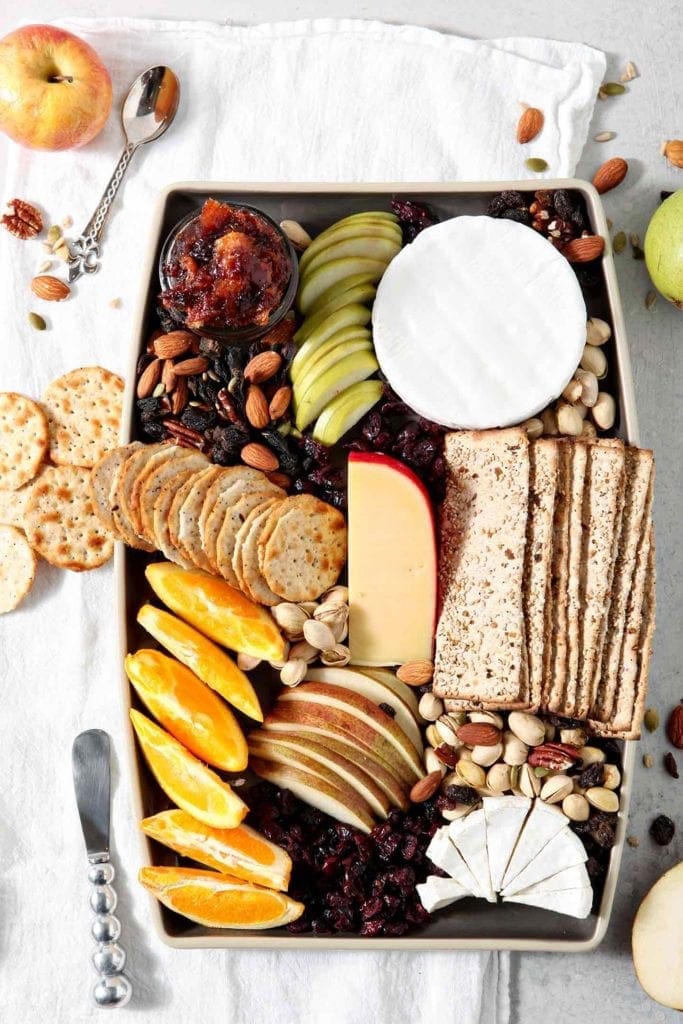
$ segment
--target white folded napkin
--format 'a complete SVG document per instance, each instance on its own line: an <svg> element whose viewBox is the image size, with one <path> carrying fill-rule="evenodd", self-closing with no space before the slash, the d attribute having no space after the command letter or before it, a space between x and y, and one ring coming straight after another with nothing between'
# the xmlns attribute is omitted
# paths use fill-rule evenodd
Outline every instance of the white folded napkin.
<svg viewBox="0 0 683 1024"><path fill-rule="evenodd" d="M156 197L163 185L185 179L248 180L469 180L529 177L523 161L530 155L547 160L549 176L571 175L580 156L605 62L602 54L585 46L535 39L473 41L410 26L398 27L372 22L322 20L239 28L207 23L102 19L60 22L93 44L112 73L117 107L135 75L151 64L168 63L181 78L182 102L177 120L164 138L136 155L105 232L101 273L81 281L70 301L53 307L32 298L27 285L44 255L36 243L21 243L0 230L0 324L0 388L39 396L49 380L75 366L100 363L122 373L133 334L133 308L142 283L137 271ZM89 921L84 854L72 796L69 756L72 739L83 728L99 726L112 732L117 758L124 759L117 645L112 568L80 576L41 565L34 590L19 611L0 619L0 676L3 681L3 746L5 781L0 798L0 861L7 870L2 884L0 1003L8 1020L79 1023L92 1020ZM154 1024L169 1020L278 1024L420 1024L503 1024L509 1019L508 955L460 953L177 951L163 947L150 930L147 899L135 881L140 852L129 799L129 767L119 759L113 818L123 936L137 997L125 1014L131 1024ZM44 155L10 146L1 194L39 203L51 224L72 215L75 235L89 219L123 146L118 117L113 115L100 137L84 150ZM520 102L539 106L545 113L544 133L528 147L514 141ZM38 335L26 323L29 308L45 314L51 330Z"/></svg>

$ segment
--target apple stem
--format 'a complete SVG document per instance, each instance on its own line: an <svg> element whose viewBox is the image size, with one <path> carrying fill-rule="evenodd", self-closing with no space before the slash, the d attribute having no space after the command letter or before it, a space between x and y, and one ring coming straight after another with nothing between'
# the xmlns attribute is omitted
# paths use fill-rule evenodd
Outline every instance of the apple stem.
<svg viewBox="0 0 683 1024"><path fill-rule="evenodd" d="M73 83L73 76L53 75L48 78L48 82L51 84L61 83L64 82Z"/></svg>

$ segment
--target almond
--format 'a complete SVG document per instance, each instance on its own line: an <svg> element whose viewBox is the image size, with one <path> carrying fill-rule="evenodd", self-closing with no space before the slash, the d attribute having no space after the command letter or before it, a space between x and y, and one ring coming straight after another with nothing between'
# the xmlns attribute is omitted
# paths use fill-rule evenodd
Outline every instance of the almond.
<svg viewBox="0 0 683 1024"><path fill-rule="evenodd" d="M47 301L64 301L71 293L70 288L66 283L51 275L39 275L32 280L31 285L31 289L36 296Z"/></svg>
<svg viewBox="0 0 683 1024"><path fill-rule="evenodd" d="M272 346L286 342L290 340L296 331L297 327L294 315L288 316L284 319L261 338L261 344Z"/></svg>
<svg viewBox="0 0 683 1024"><path fill-rule="evenodd" d="M268 478L270 482L284 490L288 490L291 484L291 479L287 474L277 471L268 473Z"/></svg>
<svg viewBox="0 0 683 1024"><path fill-rule="evenodd" d="M176 385L178 379L175 373L174 366L172 359L167 358L163 360L163 366L161 378L167 392L173 391Z"/></svg>
<svg viewBox="0 0 683 1024"><path fill-rule="evenodd" d="M147 366L139 377L137 385L137 398L142 399L150 397L161 378L163 365L159 358L154 358Z"/></svg>
<svg viewBox="0 0 683 1024"><path fill-rule="evenodd" d="M179 415L184 409L188 399L188 388L186 376L177 378L175 386L171 396L171 409L174 416Z"/></svg>
<svg viewBox="0 0 683 1024"><path fill-rule="evenodd" d="M678 704L672 711L667 722L666 729L667 735L671 743L678 749L683 749L683 704Z"/></svg>
<svg viewBox="0 0 683 1024"><path fill-rule="evenodd" d="M598 193L602 194L612 189L622 182L626 175L628 168L627 162L622 158L618 157L614 157L602 164L595 173L592 182Z"/></svg>
<svg viewBox="0 0 683 1024"><path fill-rule="evenodd" d="M669 140L662 144L661 152L674 167L683 168L683 140Z"/></svg>
<svg viewBox="0 0 683 1024"><path fill-rule="evenodd" d="M434 667L432 661L426 660L417 660L406 663L400 666L396 674L398 679L408 685L418 687L426 684L430 682L433 676Z"/></svg>
<svg viewBox="0 0 683 1024"><path fill-rule="evenodd" d="M463 743L469 746L494 746L501 742L501 731L493 725L486 723L480 723L470 722L464 724L457 729L456 734L458 739Z"/></svg>
<svg viewBox="0 0 683 1024"><path fill-rule="evenodd" d="M283 386L277 389L270 402L269 407L269 415L272 420L278 420L286 413L290 405L292 397L292 389L288 386Z"/></svg>
<svg viewBox="0 0 683 1024"><path fill-rule="evenodd" d="M207 359L201 356L197 356L179 362L174 365L174 373L178 376L188 376L205 372L209 364Z"/></svg>
<svg viewBox="0 0 683 1024"><path fill-rule="evenodd" d="M280 368L282 361L280 354L274 351L267 351L258 354L251 359L246 366L244 372L244 377L249 383L256 384L262 383L268 380L274 376Z"/></svg>
<svg viewBox="0 0 683 1024"><path fill-rule="evenodd" d="M245 405L245 412L247 419L251 425L257 429L262 429L266 427L270 421L270 416L268 402L261 388L257 385L251 384L248 389Z"/></svg>
<svg viewBox="0 0 683 1024"><path fill-rule="evenodd" d="M517 140L520 144L524 144L533 140L541 132L544 122L544 115L540 109L533 107L528 107L520 116L517 126Z"/></svg>
<svg viewBox="0 0 683 1024"><path fill-rule="evenodd" d="M588 262L601 256L604 250L605 243L603 237L596 235L591 235L571 240L561 249L562 253L570 263L579 263Z"/></svg>
<svg viewBox="0 0 683 1024"><path fill-rule="evenodd" d="M153 348L155 355L163 359L172 359L185 353L190 347L193 341L193 335L189 332L180 330L171 332L167 334L162 334L154 339Z"/></svg>
<svg viewBox="0 0 683 1024"><path fill-rule="evenodd" d="M252 442L244 446L240 453L242 461L249 466L267 473L276 471L279 467L279 461L273 452L263 444Z"/></svg>
<svg viewBox="0 0 683 1024"><path fill-rule="evenodd" d="M413 785L409 795L411 802L416 803L423 802L430 798L439 789L442 776L442 772L438 769L425 776Z"/></svg>

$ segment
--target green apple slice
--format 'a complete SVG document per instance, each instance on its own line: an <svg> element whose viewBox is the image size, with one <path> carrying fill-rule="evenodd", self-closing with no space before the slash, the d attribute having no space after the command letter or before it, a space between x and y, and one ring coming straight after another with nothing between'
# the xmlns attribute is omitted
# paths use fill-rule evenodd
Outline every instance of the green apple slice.
<svg viewBox="0 0 683 1024"><path fill-rule="evenodd" d="M371 333L369 329L361 325L351 325L333 333L323 341L319 341L315 346L307 350L290 375L292 381L296 389L303 377L308 376L311 367L317 364L320 358L324 357L333 349L342 343L360 336L369 341L371 340Z"/></svg>
<svg viewBox="0 0 683 1024"><path fill-rule="evenodd" d="M302 254L299 263L301 273L307 270L315 259L319 257L321 253L338 244L349 242L357 242L363 239L382 239L393 242L400 247L402 243L402 233L400 227L392 222L375 220L368 220L346 224L336 224L315 238Z"/></svg>
<svg viewBox="0 0 683 1024"><path fill-rule="evenodd" d="M302 367L306 364L313 353L333 335L346 328L364 328L371 318L370 309L356 302L339 308L322 321L297 352L290 366L290 376L293 382L300 376Z"/></svg>
<svg viewBox="0 0 683 1024"><path fill-rule="evenodd" d="M354 237L339 241L327 246L312 257L301 274L301 279L303 288L316 269L334 260L347 257L357 257L374 259L388 263L397 255L401 248L401 243L395 238L377 237L367 233L358 237Z"/></svg>
<svg viewBox="0 0 683 1024"><path fill-rule="evenodd" d="M384 389L380 380L365 380L351 386L330 402L317 419L313 431L314 440L331 447L354 426L381 398Z"/></svg>
<svg viewBox="0 0 683 1024"><path fill-rule="evenodd" d="M341 359L315 380L302 397L296 412L296 428L302 431L317 418L328 403L348 387L369 377L378 370L379 366L373 352L359 351Z"/></svg>
<svg viewBox="0 0 683 1024"><path fill-rule="evenodd" d="M300 397L304 396L316 379L321 376L333 365L346 356L359 351L374 351L370 334L368 330L357 328L355 334L338 340L339 336L335 335L326 342L312 357L310 364L306 364L294 385L294 399L295 407ZM354 329L348 329L339 335L347 334Z"/></svg>
<svg viewBox="0 0 683 1024"><path fill-rule="evenodd" d="M314 315L309 315L294 335L293 339L297 344L301 344L334 312L346 305L357 304L372 305L376 292L375 286L366 282L339 293L323 306Z"/></svg>
<svg viewBox="0 0 683 1024"><path fill-rule="evenodd" d="M324 292L311 306L307 314L307 318L317 315L325 306L340 298L352 289L362 285L369 285L374 288L372 282L373 278L373 274L365 273L360 273L343 279Z"/></svg>
<svg viewBox="0 0 683 1024"><path fill-rule="evenodd" d="M377 210L375 211L365 211L352 214L345 217L335 222L318 235L317 234L316 239L344 225L374 221L398 225L398 216L392 212L388 211Z"/></svg>
<svg viewBox="0 0 683 1024"><path fill-rule="evenodd" d="M360 257L347 257L328 262L314 271L303 286L300 286L298 296L298 307L302 314L306 315L315 301L328 289L338 282L353 275L364 273L370 274L370 280L374 283L380 280L387 266L386 261L381 261Z"/></svg>

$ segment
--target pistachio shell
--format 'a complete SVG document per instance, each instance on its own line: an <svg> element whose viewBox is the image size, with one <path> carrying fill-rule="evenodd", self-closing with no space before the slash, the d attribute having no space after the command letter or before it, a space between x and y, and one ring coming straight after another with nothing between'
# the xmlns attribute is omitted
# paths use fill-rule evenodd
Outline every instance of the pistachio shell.
<svg viewBox="0 0 683 1024"><path fill-rule="evenodd" d="M544 783L540 792L540 797L542 801L552 804L561 802L573 792L573 780L569 776L563 775L550 776Z"/></svg>
<svg viewBox="0 0 683 1024"><path fill-rule="evenodd" d="M510 766L503 763L497 763L492 765L487 774L486 781L487 786L491 792L498 793L503 793L511 788L511 770Z"/></svg>
<svg viewBox="0 0 683 1024"><path fill-rule="evenodd" d="M582 764L584 768L593 763L603 763L606 759L605 753L599 748L589 745L583 747L581 751Z"/></svg>
<svg viewBox="0 0 683 1024"><path fill-rule="evenodd" d="M308 644L321 651L326 651L334 648L336 641L334 634L328 625L313 619L307 619L303 626L303 635Z"/></svg>
<svg viewBox="0 0 683 1024"><path fill-rule="evenodd" d="M532 714L520 712L511 712L508 717L508 727L511 732L527 746L536 746L542 744L545 739L545 726L541 719Z"/></svg>
<svg viewBox="0 0 683 1024"><path fill-rule="evenodd" d="M502 743L498 743L490 746L483 746L475 745L471 750L471 758L473 763L485 767L489 767L496 763L502 755L503 749Z"/></svg>
<svg viewBox="0 0 683 1024"><path fill-rule="evenodd" d="M590 812L590 806L585 797L577 793L572 793L565 797L562 803L562 809L564 813L571 821L580 822L585 821L589 818Z"/></svg>
<svg viewBox="0 0 683 1024"><path fill-rule="evenodd" d="M619 797L613 790L603 787L592 787L587 790L585 796L588 802L597 809L609 813L616 813L619 808Z"/></svg>
<svg viewBox="0 0 683 1024"><path fill-rule="evenodd" d="M340 643L336 643L330 648L323 651L320 656L320 660L323 665L331 667L342 667L349 664L350 660L350 652L348 647Z"/></svg>
<svg viewBox="0 0 683 1024"><path fill-rule="evenodd" d="M612 764L605 764L604 767L603 787L609 790L616 790L619 786L621 782L621 774L617 766Z"/></svg>
<svg viewBox="0 0 683 1024"><path fill-rule="evenodd" d="M540 794L542 785L541 781L535 774L532 768L527 764L520 766L518 785L524 795L532 799Z"/></svg>
<svg viewBox="0 0 683 1024"><path fill-rule="evenodd" d="M430 721L434 722L442 716L444 712L443 702L430 692L423 694L419 702L418 708L420 716L426 721Z"/></svg>
<svg viewBox="0 0 683 1024"><path fill-rule="evenodd" d="M276 622L281 629L290 640L301 640L303 637L303 627L309 618L308 614L297 604L287 602L283 602L271 608L272 614Z"/></svg>
<svg viewBox="0 0 683 1024"><path fill-rule="evenodd" d="M504 728L504 721L502 716L494 712L486 711L473 711L466 714L469 721L473 723L490 724L501 730ZM450 713L454 715L459 713ZM464 721L459 724L464 724Z"/></svg>
<svg viewBox="0 0 683 1024"><path fill-rule="evenodd" d="M486 783L486 774L483 768L471 761L461 759L458 763L456 769L456 774L468 785L474 788L484 787Z"/></svg>
<svg viewBox="0 0 683 1024"><path fill-rule="evenodd" d="M511 766L518 766L525 763L528 755L528 746L512 732L508 730L503 734L503 759L505 763Z"/></svg>
<svg viewBox="0 0 683 1024"><path fill-rule="evenodd" d="M280 678L283 685L290 687L296 687L305 677L308 666L306 661L302 659L291 659L285 663L280 672Z"/></svg>

